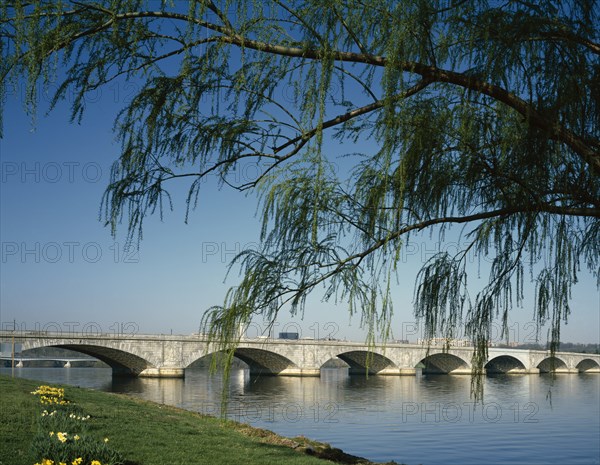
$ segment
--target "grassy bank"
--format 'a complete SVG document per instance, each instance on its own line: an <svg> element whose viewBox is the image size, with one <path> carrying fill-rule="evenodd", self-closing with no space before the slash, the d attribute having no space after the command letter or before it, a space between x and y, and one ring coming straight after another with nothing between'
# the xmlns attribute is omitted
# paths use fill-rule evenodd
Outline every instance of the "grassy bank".
<svg viewBox="0 0 600 465"><path fill-rule="evenodd" d="M339 463L358 464L369 464L365 460L345 454L326 445L310 442L304 438L287 439L267 431L167 406L119 395L68 386L63 386L69 399L91 416L90 431L99 437L109 437L111 446L123 454L129 465L256 464L290 464L323 465L329 462L322 458L329 458ZM31 441L37 429L40 406L38 399L30 393L42 383L18 378L0 377L0 465L33 465L40 458L31 456Z"/></svg>

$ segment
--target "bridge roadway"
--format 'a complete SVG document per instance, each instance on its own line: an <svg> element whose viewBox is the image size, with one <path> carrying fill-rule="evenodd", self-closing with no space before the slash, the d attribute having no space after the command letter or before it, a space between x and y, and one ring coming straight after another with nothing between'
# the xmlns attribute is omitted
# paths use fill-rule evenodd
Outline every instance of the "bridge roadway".
<svg viewBox="0 0 600 465"><path fill-rule="evenodd" d="M248 364L251 374L262 374L296 376L319 376L321 367L330 360L338 358L347 363L351 374L366 373L381 375L415 375L420 366L424 373L471 374L472 347L451 347L447 349L435 346L428 348L422 345L389 343L371 348L359 342L311 340L242 339L235 353L235 357ZM111 366L114 374L123 374L145 377L184 377L185 369L199 360L218 352L217 346L207 343L207 338L202 335L179 336L175 335L126 335L96 334L0 331L0 342L9 343L13 340L21 346L21 351L43 347L54 347L70 349L99 359ZM571 373L600 373L600 355L558 352L552 357L549 351L498 348L490 347L486 367L487 373L521 373L536 374L542 372Z"/></svg>

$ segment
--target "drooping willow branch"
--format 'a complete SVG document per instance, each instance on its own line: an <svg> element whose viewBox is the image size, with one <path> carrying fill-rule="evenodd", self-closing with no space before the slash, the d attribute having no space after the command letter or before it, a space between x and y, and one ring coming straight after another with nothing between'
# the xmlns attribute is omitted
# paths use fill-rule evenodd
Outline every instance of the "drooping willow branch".
<svg viewBox="0 0 600 465"><path fill-rule="evenodd" d="M437 82L455 85L485 95L503 103L521 114L529 124L549 133L550 137L568 146L579 155L596 175L600 175L600 141L593 139L589 141L571 131L557 120L550 120L528 102L498 85L492 84L473 76L416 62L394 60L394 65L403 71L420 75L425 83ZM255 50L263 53L303 59L322 60L324 56L328 56L335 61L362 64L379 67L387 67L390 59L384 56L334 50L325 52L319 49L304 48L268 43L248 38L232 30L231 25L221 26L199 18L192 18L186 15L168 11L146 11L118 13L103 8L99 10L110 15L110 19L99 25L73 34L59 42L48 53L54 53L80 39L107 29L117 21L147 18L169 19L193 23L222 35L214 41ZM569 35L562 34L566 39ZM221 12L218 16L223 17Z"/></svg>

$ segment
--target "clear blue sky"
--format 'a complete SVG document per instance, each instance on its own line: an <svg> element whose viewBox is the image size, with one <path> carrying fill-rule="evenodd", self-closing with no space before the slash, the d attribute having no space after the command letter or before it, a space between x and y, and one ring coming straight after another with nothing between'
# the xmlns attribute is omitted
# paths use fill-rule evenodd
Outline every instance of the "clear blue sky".
<svg viewBox="0 0 600 465"><path fill-rule="evenodd" d="M156 217L148 220L140 250L126 249L124 228L115 240L98 219L101 196L108 182L110 165L120 154L111 129L116 112L125 104L132 89L121 83L105 89L89 102L81 125L68 123L68 104L62 103L48 117L44 115L46 98L42 94L40 110L35 125L22 109L22 88L9 91L5 116L5 137L0 142L0 233L2 248L0 290L0 320L3 328L12 328L13 320L23 329L35 329L115 332L119 327L128 332L188 334L197 331L202 313L210 306L222 303L226 289L237 282L237 274L233 273L225 283L226 265L239 250L258 241L257 200L228 189L218 190L214 182L208 181L201 190L199 207L191 214L189 224L184 224L185 184L174 189L175 211L166 213L163 223ZM349 317L345 304L321 303L317 295L308 305L303 320L282 315L276 330L301 331L303 336L332 336L354 340L364 339L359 316ZM394 290L394 337L415 340L418 335L412 314L413 283L419 267L436 249L435 241L424 235L407 246L398 284ZM600 295L592 277L583 272L581 282L575 287L569 324L563 327L562 340L573 342L600 342ZM531 342L533 308L529 300L523 309L514 309L511 320L511 337L521 342ZM333 144L328 150L341 155L348 149ZM471 277L475 286L488 277L482 272L481 280ZM256 333L263 322L258 321L249 332ZM450 238L441 246L453 248ZM249 175L254 168L246 165Z"/></svg>

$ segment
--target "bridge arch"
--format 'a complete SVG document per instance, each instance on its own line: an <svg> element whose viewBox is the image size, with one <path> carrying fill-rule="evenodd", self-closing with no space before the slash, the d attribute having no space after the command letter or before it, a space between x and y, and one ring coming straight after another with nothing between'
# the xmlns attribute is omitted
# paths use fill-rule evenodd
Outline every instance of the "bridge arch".
<svg viewBox="0 0 600 465"><path fill-rule="evenodd" d="M485 366L486 373L504 373L519 372L522 370L526 370L524 363L515 357L508 355L501 355L493 358L488 361Z"/></svg>
<svg viewBox="0 0 600 465"><path fill-rule="evenodd" d="M111 367L115 375L132 375L137 376L141 374L145 369L154 367L151 363L139 356L126 351L113 348L96 345L62 344L51 344L47 345L39 345L35 348L42 347L54 347L68 349L97 358Z"/></svg>
<svg viewBox="0 0 600 465"><path fill-rule="evenodd" d="M567 366L565 362L561 359L555 356L551 356L544 359L536 366L540 371L540 373L546 373L567 370Z"/></svg>
<svg viewBox="0 0 600 465"><path fill-rule="evenodd" d="M428 356L422 359L417 366L425 366L422 369L423 374L471 374L470 364L458 356L448 353L436 353Z"/></svg>
<svg viewBox="0 0 600 465"><path fill-rule="evenodd" d="M266 374L275 375L280 374L287 369L298 368L291 360L284 356L268 350L255 348L237 348L235 351L234 356L249 365L251 375L252 374Z"/></svg>
<svg viewBox="0 0 600 465"><path fill-rule="evenodd" d="M355 350L351 351L346 351L338 354L335 356L350 366L349 367L348 374L359 374L363 375L367 373L370 374L386 374L386 372L398 371L398 367L391 359L384 355L374 351L360 350ZM330 358L319 365L322 367L328 361L332 359Z"/></svg>
<svg viewBox="0 0 600 465"><path fill-rule="evenodd" d="M576 366L576 367L578 371L583 373L588 372L592 372L596 373L600 372L600 364L594 360L587 358L579 362Z"/></svg>
<svg viewBox="0 0 600 465"><path fill-rule="evenodd" d="M248 365L251 374L255 375L275 375L282 374L285 370L298 368L296 364L288 358L275 352L263 349L243 347L238 347L234 353L235 357ZM202 355L189 362L186 367L187 368L202 358L210 357L224 352L223 350Z"/></svg>

